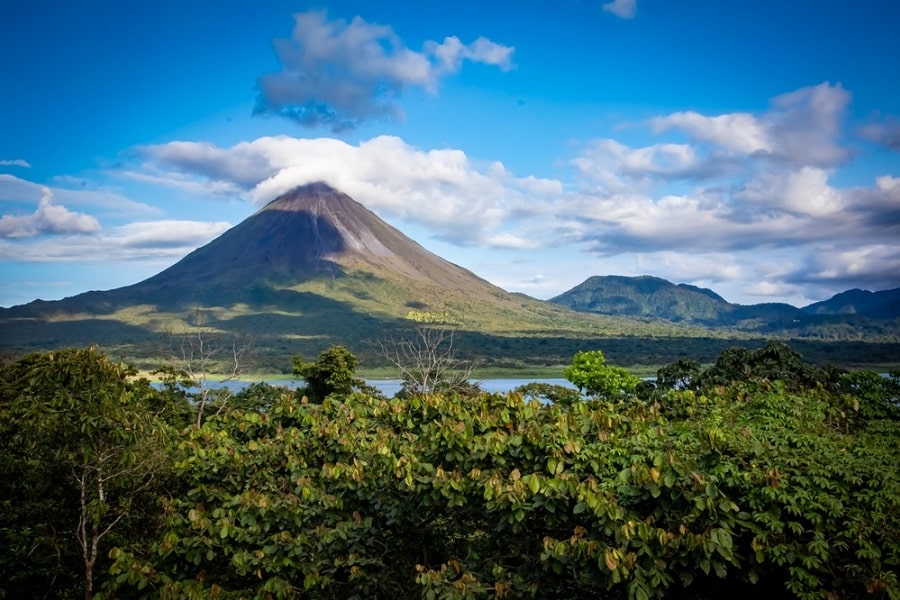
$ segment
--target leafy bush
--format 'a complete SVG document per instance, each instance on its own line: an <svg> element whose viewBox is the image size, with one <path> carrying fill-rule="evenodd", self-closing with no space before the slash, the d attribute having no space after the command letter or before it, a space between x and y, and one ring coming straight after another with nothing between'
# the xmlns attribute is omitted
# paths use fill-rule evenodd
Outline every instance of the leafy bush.
<svg viewBox="0 0 900 600"><path fill-rule="evenodd" d="M621 397L632 393L641 380L622 367L608 365L602 350L576 352L573 364L564 371L564 376L582 391L596 397L608 399Z"/></svg>
<svg viewBox="0 0 900 600"><path fill-rule="evenodd" d="M582 401L583 397L579 391L572 388L561 385L542 383L530 383L516 387L512 392L522 395L525 400L538 400L564 406L570 405L575 402Z"/></svg>

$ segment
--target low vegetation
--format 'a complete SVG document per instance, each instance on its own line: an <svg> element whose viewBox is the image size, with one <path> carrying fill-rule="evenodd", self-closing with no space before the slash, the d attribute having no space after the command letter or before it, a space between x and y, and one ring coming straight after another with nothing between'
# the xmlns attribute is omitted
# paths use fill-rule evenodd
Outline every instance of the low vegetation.
<svg viewBox="0 0 900 600"><path fill-rule="evenodd" d="M199 419L191 389L177 382L153 387L130 367L93 348L28 355L4 366L0 374L0 533L0 597L15 598L633 598L900 598L900 372L849 371L812 365L782 343L724 350L705 369L697 359L681 359L660 369L655 380L639 382L593 347L575 355L565 376L581 390L533 383L508 394L486 394L470 386L410 384L402 395L387 399L355 377L358 360L344 347L331 348L314 361L294 360L294 369L308 384L297 390L258 384L232 397L212 399Z"/></svg>

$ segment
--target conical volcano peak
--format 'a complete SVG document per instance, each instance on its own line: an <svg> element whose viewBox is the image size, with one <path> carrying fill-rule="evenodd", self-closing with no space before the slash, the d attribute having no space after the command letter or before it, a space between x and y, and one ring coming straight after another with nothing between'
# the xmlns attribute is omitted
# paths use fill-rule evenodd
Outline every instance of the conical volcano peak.
<svg viewBox="0 0 900 600"><path fill-rule="evenodd" d="M294 287L308 281L323 278L330 280L364 272L373 280L390 281L401 287L434 286L434 296L446 295L447 290L461 291L466 298L493 296L499 290L471 273L431 253L380 218L353 198L323 182L315 182L295 188L274 199L244 221L159 274L129 288L143 291L145 297L151 297L156 289L173 296L193 296L198 285L220 297L242 289L272 284L282 287Z"/></svg>
<svg viewBox="0 0 900 600"><path fill-rule="evenodd" d="M385 232L381 231L385 225L376 215L346 194L321 181L297 187L283 194L262 208L256 215L273 214L269 211L279 211L285 213L279 220L283 226L290 222L295 229L299 223L305 234L305 245L318 248L320 256L329 255L333 257L350 253L383 257L393 254L380 239Z"/></svg>
<svg viewBox="0 0 900 600"><path fill-rule="evenodd" d="M263 210L271 208L283 210L303 210L310 204L317 202L340 201L344 199L353 201L349 196L339 191L324 181L317 181L296 187L282 194L264 205Z"/></svg>

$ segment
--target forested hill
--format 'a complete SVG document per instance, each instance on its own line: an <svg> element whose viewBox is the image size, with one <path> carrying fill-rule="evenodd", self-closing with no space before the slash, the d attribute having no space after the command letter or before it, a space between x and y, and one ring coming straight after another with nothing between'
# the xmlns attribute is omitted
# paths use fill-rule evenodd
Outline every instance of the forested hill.
<svg viewBox="0 0 900 600"><path fill-rule="evenodd" d="M827 300L804 307L803 311L809 314L824 315L843 315L854 314L877 319L895 319L900 317L900 288L875 292L856 289L845 291Z"/></svg>
<svg viewBox="0 0 900 600"><path fill-rule="evenodd" d="M800 308L782 303L769 303L750 305L731 304L712 290L685 284L676 284L658 277L593 276L577 286L549 301L580 311L606 315L659 319L676 322L718 327L727 327L763 333L787 333L804 337L827 337L842 336L848 325L855 331L881 330L900 319L900 289L877 292L854 290L841 293L828 300Z"/></svg>
<svg viewBox="0 0 900 600"><path fill-rule="evenodd" d="M711 290L685 284L676 284L661 278L649 276L632 277L618 276L593 276L577 286L549 301L581 311L612 315L659 318L677 322L691 322L709 325L733 325L741 320L756 317L790 319L799 318L803 314L801 310L787 304L766 304L747 306L732 304Z"/></svg>

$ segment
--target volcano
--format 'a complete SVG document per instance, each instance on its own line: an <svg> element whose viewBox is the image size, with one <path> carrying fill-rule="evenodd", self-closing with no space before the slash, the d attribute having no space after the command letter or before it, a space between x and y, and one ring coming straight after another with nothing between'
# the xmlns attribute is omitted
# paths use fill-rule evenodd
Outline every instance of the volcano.
<svg viewBox="0 0 900 600"><path fill-rule="evenodd" d="M119 289L116 293L135 299L149 299L164 306L172 301L243 301L246 293L260 288L289 289L311 281L329 282L338 288L356 278L389 282L395 287L409 288L407 301L415 304L423 302L413 290L427 294L430 287L441 296L457 291L479 298L493 297L506 293L470 272L435 255L385 222L357 201L323 183L313 183L293 190L275 199L241 223L162 272L135 285ZM395 312L388 302L383 309Z"/></svg>

